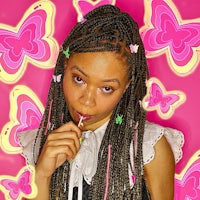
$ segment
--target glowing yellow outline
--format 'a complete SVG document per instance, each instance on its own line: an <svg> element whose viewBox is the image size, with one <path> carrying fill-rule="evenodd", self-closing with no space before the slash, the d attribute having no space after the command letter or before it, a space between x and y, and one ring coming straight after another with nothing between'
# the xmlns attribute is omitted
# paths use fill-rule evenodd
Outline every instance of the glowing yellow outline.
<svg viewBox="0 0 200 200"><path fill-rule="evenodd" d="M192 157L190 158L188 162L184 168L179 174L175 174L175 178L180 181L184 178L185 175L188 170L193 164L195 162L198 160L200 160L199 154L200 156L200 150L198 150L198 151L194 153Z"/></svg>
<svg viewBox="0 0 200 200"><path fill-rule="evenodd" d="M32 198L36 197L36 196L38 192L37 187L34 181L35 179L35 170L33 166L29 165L26 166L22 168L21 169L18 173L16 177L4 175L0 175L0 182L5 179L14 180L12 181L17 181L21 175L21 174L27 170L31 172L32 176L31 177L30 186L31 184L32 191L31 193L27 195L21 192L20 193L17 199L15 200L19 200L23 197L28 198ZM9 200L13 200L10 197L9 193L10 191L5 188L0 184L0 189L5 195L5 199Z"/></svg>
<svg viewBox="0 0 200 200"><path fill-rule="evenodd" d="M149 79L146 84L147 86L147 93L144 98L143 97L142 104L143 108L147 111L152 111L156 110L159 116L164 119L169 119L174 113L176 109L177 108L182 104L185 102L186 98L185 94L182 92L178 90L166 91L166 90L161 82L156 78L153 78L153 77ZM166 113L162 113L159 105L155 105L155 106L148 107L148 103L146 101L149 97L150 92L152 83L157 83L161 89L164 95L169 94L174 94L178 95L180 99L171 105L169 111Z"/></svg>
<svg viewBox="0 0 200 200"><path fill-rule="evenodd" d="M163 54L166 54L167 60L169 64L170 67L175 74L179 76L187 76L192 73L194 72L194 71L197 67L199 63L200 50L200 46L198 47L192 47L193 56L192 57L188 63L183 66L176 65L176 63L174 62L170 52L170 48L169 46L165 47L165 48L151 52L147 55L147 58L153 58L159 56ZM151 22L152 11L151 6L152 0L148 0L144 1L145 8L144 21L144 26L140 28L140 33L147 30L147 29L151 29L154 28L154 27ZM181 25L189 23L193 23L197 22L198 23L200 22L200 18L195 19L191 20L183 20L178 10L172 1L168 0L165 0L165 1L171 9L176 17L178 24Z"/></svg>
<svg viewBox="0 0 200 200"><path fill-rule="evenodd" d="M4 152L8 153L9 154L17 154L22 152L22 147L15 147L11 145L9 141L10 133L13 127L19 125L20 123L17 118L17 112L19 108L17 106L17 100L20 95L24 95L24 94L34 101L36 105L42 114L44 111L44 107L35 93L29 88L23 85L16 85L10 93L10 110L9 115L10 121L7 123L6 123L2 129L0 136L0 146Z"/></svg>
<svg viewBox="0 0 200 200"><path fill-rule="evenodd" d="M78 5L79 0L73 0L73 5L78 15L77 20L79 22L80 22L83 16L80 8ZM94 6L102 1L102 0L93 1L91 0L85 0L85 2L87 2L93 5ZM111 5L115 5L116 1L117 0L112 0L112 1Z"/></svg>
<svg viewBox="0 0 200 200"><path fill-rule="evenodd" d="M19 30L21 26L28 16L35 12L35 7L38 5L37 10L44 10L47 14L47 18L45 24L45 31L46 29L45 35L41 38L44 40L49 44L51 55L56 55L59 51L59 46L57 42L53 37L54 31L54 22L56 9L54 4L50 1L37 1L37 2L31 5L25 13L24 15L16 27L12 27L5 24L0 24L0 28L8 30L17 33ZM54 67L57 59L57 56L50 56L49 60L48 60L44 62L38 61L29 57L25 55L22 63L21 66L18 71L14 74L10 74L5 71L1 65L0 66L0 81L2 81L5 83L12 84L16 82L21 78L25 71L28 63L31 63L36 66L40 68L46 68L46 69ZM40 5L42 6L38 6L39 5Z"/></svg>

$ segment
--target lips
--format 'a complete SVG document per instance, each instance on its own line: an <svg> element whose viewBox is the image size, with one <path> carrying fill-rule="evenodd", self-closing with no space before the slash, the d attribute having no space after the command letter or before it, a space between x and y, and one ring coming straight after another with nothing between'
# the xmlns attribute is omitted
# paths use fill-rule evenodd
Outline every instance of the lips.
<svg viewBox="0 0 200 200"><path fill-rule="evenodd" d="M80 121L81 116L82 118L83 116L83 121L87 121L91 119L92 117L92 115L83 114L78 112L77 111L77 116Z"/></svg>

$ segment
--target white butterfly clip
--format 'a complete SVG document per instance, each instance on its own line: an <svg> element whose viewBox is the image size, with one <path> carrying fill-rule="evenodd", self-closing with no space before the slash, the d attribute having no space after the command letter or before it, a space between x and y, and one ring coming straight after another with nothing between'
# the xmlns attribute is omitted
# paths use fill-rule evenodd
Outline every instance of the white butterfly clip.
<svg viewBox="0 0 200 200"><path fill-rule="evenodd" d="M53 75L53 79L55 83L57 82L58 84L61 80L62 74L58 74L60 75L55 76L57 75Z"/></svg>
<svg viewBox="0 0 200 200"><path fill-rule="evenodd" d="M129 45L131 52L132 53L137 53L138 51L139 45L135 44L134 45L132 44Z"/></svg>

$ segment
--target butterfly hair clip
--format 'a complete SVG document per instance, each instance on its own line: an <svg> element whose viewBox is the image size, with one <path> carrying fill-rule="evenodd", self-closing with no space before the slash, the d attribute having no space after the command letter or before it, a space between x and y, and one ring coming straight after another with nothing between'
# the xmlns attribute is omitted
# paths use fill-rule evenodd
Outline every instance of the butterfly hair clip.
<svg viewBox="0 0 200 200"><path fill-rule="evenodd" d="M117 114L117 116L115 120L115 122L117 125L121 125L123 120L123 115L121 115Z"/></svg>
<svg viewBox="0 0 200 200"><path fill-rule="evenodd" d="M67 59L69 59L70 55L69 51L69 47L68 46L66 50L63 50L63 52Z"/></svg>
<svg viewBox="0 0 200 200"><path fill-rule="evenodd" d="M54 82L57 83L55 82L60 83L61 82L62 74L58 74L60 75L53 75L52 77Z"/></svg>
<svg viewBox="0 0 200 200"><path fill-rule="evenodd" d="M139 45L136 44L132 45L134 44L130 44L129 46L131 53L137 53L138 51Z"/></svg>

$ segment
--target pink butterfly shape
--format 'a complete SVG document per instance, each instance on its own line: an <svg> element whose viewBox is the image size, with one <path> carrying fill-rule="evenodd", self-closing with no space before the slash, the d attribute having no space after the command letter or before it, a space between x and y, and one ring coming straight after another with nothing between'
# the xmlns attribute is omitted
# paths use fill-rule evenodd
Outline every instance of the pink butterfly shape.
<svg viewBox="0 0 200 200"><path fill-rule="evenodd" d="M3 128L1 134L2 142L2 146L3 151L10 153L19 153L21 152L21 148L18 144L18 140L16 136L17 133L30 129L33 129L38 128L41 121L44 107L36 95L28 88L24 86L16 86L10 94L11 98L10 106L11 104L10 111L11 113L10 120Z"/></svg>
<svg viewBox="0 0 200 200"><path fill-rule="evenodd" d="M27 18L23 23L22 25L16 33L12 31L8 30L0 29L0 40L1 42L0 51L2 54L1 59L0 57L0 62L5 69L11 72L15 71L19 68L23 61L25 57L26 56L27 56L33 59L37 59L42 61L43 59L47 59L50 55L47 50L49 50L48 43L44 40L41 38L44 36L45 32L45 26L44 28L45 22L45 15L44 11L39 10L34 13L27 17Z"/></svg>
<svg viewBox="0 0 200 200"><path fill-rule="evenodd" d="M42 4L40 5L40 9L32 9L28 10L26 15L19 23L16 28L12 27L5 26L0 24L0 39L1 43L0 48L0 69L2 68L3 75L1 73L0 79L11 79L8 81L12 81L22 74L20 72L25 70L27 62L31 62L38 66L42 67L46 66L51 67L54 65L54 58L52 59L53 52L58 50L58 46L56 41L51 37L53 33L51 25L52 22L49 20L53 20L53 6L49 5L49 2L45 2L43 6L50 7L49 13L44 9L42 9ZM34 8L36 4L31 6ZM48 29L47 26L47 21L48 23ZM16 76L14 79L14 75Z"/></svg>
<svg viewBox="0 0 200 200"><path fill-rule="evenodd" d="M30 178L31 174L30 171L26 170L19 176L18 180L5 179L1 180L1 184L5 187L5 189L9 191L9 194L10 198L14 200L18 198L20 194L20 193L24 193L26 195L30 194L32 191L32 189L30 183Z"/></svg>
<svg viewBox="0 0 200 200"><path fill-rule="evenodd" d="M151 78L148 82L149 86L146 87L148 87L148 91L142 102L142 104L147 111L157 110L159 114L162 118L169 118L173 113L175 108L179 106L181 104L180 103L184 102L184 95L179 91L174 91L166 92L164 88L158 80Z"/></svg>
<svg viewBox="0 0 200 200"><path fill-rule="evenodd" d="M161 89L158 84L154 83L153 83L151 87L151 94L149 99L149 103L148 106L151 107L159 105L160 109L162 113L167 113L169 111L170 107L170 105L171 105L176 102L179 98L179 96L174 94L167 94L165 95Z"/></svg>
<svg viewBox="0 0 200 200"><path fill-rule="evenodd" d="M190 163L190 166L186 166L187 170L185 170L185 173L181 176L183 177L177 178L175 180L175 188L176 192L175 195L174 200L186 199L191 200L198 200L200 196L200 161L198 153L200 153L200 152L197 152L195 156L196 156L196 160L192 162L187 162Z"/></svg>
<svg viewBox="0 0 200 200"><path fill-rule="evenodd" d="M179 12L174 9L172 10L170 6L165 1L161 0L157 0L155 1L151 1L151 16L147 15L146 18L147 24L152 24L149 26L147 25L141 28L141 34L145 47L147 54L147 56L152 57L161 54L159 53L167 52L168 58L169 56L169 61L172 66L174 71L183 75L188 73L197 66L198 62L198 51L200 48L200 21L188 22L183 23L181 19L178 19L179 13L173 13L175 12Z"/></svg>
<svg viewBox="0 0 200 200"><path fill-rule="evenodd" d="M78 21L82 21L84 16L89 12L95 8L103 5L110 4L114 5L116 0L100 0L93 2L95 1L89 0L78 0L74 1L74 6L79 16L78 17Z"/></svg>

